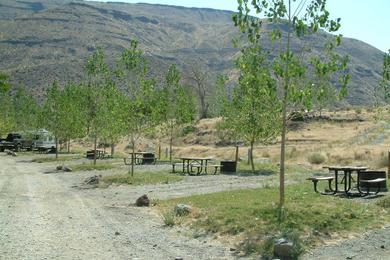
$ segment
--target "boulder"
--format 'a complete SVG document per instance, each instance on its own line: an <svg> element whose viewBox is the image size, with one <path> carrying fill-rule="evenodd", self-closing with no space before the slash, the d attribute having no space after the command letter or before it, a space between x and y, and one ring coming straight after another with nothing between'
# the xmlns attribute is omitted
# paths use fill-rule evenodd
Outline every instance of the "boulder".
<svg viewBox="0 0 390 260"><path fill-rule="evenodd" d="M277 240L276 239L274 246L274 254L279 257L286 258L290 257L293 255L294 245L292 242L284 238L282 238Z"/></svg>
<svg viewBox="0 0 390 260"><path fill-rule="evenodd" d="M191 213L192 211L192 207L188 205L184 204L177 204L174 209L174 212L176 216L185 216Z"/></svg>
<svg viewBox="0 0 390 260"><path fill-rule="evenodd" d="M135 205L139 207L141 207L146 206L146 207L150 205L150 201L147 195L145 194L143 195L136 200Z"/></svg>

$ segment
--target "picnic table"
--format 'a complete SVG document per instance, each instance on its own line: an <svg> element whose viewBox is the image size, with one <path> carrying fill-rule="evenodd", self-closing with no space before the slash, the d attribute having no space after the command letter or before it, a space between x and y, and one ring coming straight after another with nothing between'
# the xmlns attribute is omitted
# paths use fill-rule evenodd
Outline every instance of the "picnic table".
<svg viewBox="0 0 390 260"><path fill-rule="evenodd" d="M193 168L197 168L197 175L200 175L203 171L206 175L207 173L207 166L209 161L213 159L212 157L180 157L181 161L182 159L182 165L183 169L182 173L184 174L187 173L191 175L194 173L193 170Z"/></svg>
<svg viewBox="0 0 390 260"><path fill-rule="evenodd" d="M106 158L107 155L105 151L96 149L97 150L88 150L86 153L86 157L89 159L94 159L96 153L96 159L102 159Z"/></svg>
<svg viewBox="0 0 390 260"><path fill-rule="evenodd" d="M361 195L360 191L359 194L350 192L352 187L352 183L354 180L352 174L355 173L357 174L357 180L356 182L358 186L359 184L360 178L361 172L362 172L368 169L368 167L360 166L327 166L323 168L328 168L330 172L334 171L335 184L334 195L338 192L343 192L348 196L357 195ZM344 190L339 190L338 185L338 180L340 171L344 173L344 176L341 182L342 183L344 184Z"/></svg>
<svg viewBox="0 0 390 260"><path fill-rule="evenodd" d="M127 165L131 165L134 159L134 164L152 164L156 162L155 154L150 152L130 152L129 155L131 155L127 158L124 158L124 163Z"/></svg>

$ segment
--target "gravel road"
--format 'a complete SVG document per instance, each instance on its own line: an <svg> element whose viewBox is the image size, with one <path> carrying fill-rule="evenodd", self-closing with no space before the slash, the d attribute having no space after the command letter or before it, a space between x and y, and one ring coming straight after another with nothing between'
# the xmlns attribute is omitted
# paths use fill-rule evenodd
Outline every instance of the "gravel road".
<svg viewBox="0 0 390 260"><path fill-rule="evenodd" d="M144 185L144 186L113 185L107 188L85 189L80 185L88 177L99 174L106 175L114 174L116 170L95 172L47 173L55 169L56 163L31 163L30 157L8 157L0 154L0 259L176 259L234 259L238 258L230 251L230 246L219 242L210 237L202 237L194 238L192 231L182 227L167 228L163 224L161 217L152 208L138 208L131 205L139 196L146 194L151 198L166 199L198 194L245 188L256 188L272 184L272 176L249 176L245 177L222 175L186 176L183 181L171 184ZM330 245L319 247L305 254L301 259L390 259L390 226L361 236ZM170 166L154 166L138 167L139 171L168 167Z"/></svg>

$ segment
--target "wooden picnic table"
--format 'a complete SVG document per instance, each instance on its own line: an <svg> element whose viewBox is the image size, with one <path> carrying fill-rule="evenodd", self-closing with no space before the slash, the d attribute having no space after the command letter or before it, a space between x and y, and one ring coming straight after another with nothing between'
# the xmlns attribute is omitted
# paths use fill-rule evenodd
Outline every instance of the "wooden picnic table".
<svg viewBox="0 0 390 260"><path fill-rule="evenodd" d="M352 187L352 183L354 180L352 176L352 172L357 174L357 185L359 185L360 176L361 172L362 172L368 169L368 167L362 166L326 166L323 168L328 168L329 170L334 172L335 180L335 184L334 195L338 192L344 192L347 196L351 196L356 194L350 192ZM342 181L344 184L344 190L339 190L338 185L338 180L339 172L343 172L344 176ZM360 196L360 191L359 194Z"/></svg>
<svg viewBox="0 0 390 260"><path fill-rule="evenodd" d="M96 159L102 159L106 158L106 152L102 150L97 149L95 150L90 150L86 152L86 157L89 159L94 159L96 153Z"/></svg>
<svg viewBox="0 0 390 260"><path fill-rule="evenodd" d="M206 175L207 173L207 166L209 161L213 159L212 157L180 157L180 158L182 161L183 170L182 172L183 174L187 173L191 175L193 174L192 168L195 167L197 168L197 175L200 175L203 171Z"/></svg>
<svg viewBox="0 0 390 260"><path fill-rule="evenodd" d="M124 163L127 165L131 165L134 159L134 164L142 164L155 163L156 161L155 154L150 152L130 152L129 155L131 155L127 158L124 158ZM129 159L130 161L130 162L128 161Z"/></svg>

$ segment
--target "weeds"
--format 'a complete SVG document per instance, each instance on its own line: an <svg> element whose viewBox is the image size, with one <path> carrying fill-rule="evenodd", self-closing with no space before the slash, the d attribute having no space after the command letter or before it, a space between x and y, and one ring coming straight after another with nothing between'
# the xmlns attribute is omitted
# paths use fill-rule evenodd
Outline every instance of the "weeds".
<svg viewBox="0 0 390 260"><path fill-rule="evenodd" d="M325 162L326 161L326 157L323 155L319 153L314 153L310 155L309 154L308 161L312 164L321 164Z"/></svg>
<svg viewBox="0 0 390 260"><path fill-rule="evenodd" d="M173 210L165 210L161 215L161 217L165 225L166 226L167 226L171 227L175 225L175 214Z"/></svg>

